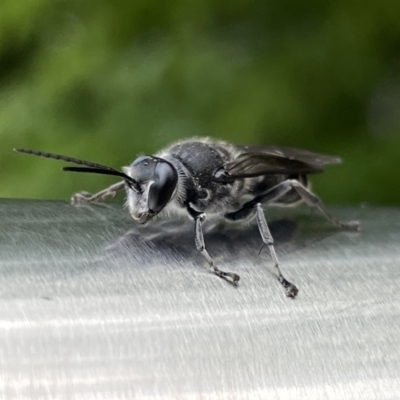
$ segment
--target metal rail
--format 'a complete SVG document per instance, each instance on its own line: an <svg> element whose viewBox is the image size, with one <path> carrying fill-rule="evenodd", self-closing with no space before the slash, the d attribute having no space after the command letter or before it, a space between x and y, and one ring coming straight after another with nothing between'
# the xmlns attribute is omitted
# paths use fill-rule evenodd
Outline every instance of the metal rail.
<svg viewBox="0 0 400 400"><path fill-rule="evenodd" d="M295 301L285 297L266 248L258 257L261 242L256 226L205 228L204 236L208 250L219 266L240 275L239 287L234 287L211 273L195 249L192 226L180 221L160 221L146 228L137 228L120 205L77 207L61 202L0 200L0 399L133 399L137 398L178 399L394 399L400 394L400 209L336 208L332 210L342 219L360 219L364 225L361 233L338 232L315 214L311 215L308 210L267 210L266 214L285 275L300 289Z"/></svg>

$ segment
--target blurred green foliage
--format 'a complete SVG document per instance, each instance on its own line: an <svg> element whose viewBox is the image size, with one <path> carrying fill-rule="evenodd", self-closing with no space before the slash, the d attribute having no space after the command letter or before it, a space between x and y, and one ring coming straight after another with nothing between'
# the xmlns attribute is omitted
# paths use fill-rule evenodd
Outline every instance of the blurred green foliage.
<svg viewBox="0 0 400 400"><path fill-rule="evenodd" d="M99 0L92 2L84 0L3 0L0 5L0 196L7 197L53 198L65 199L78 190L96 191L113 182L109 177L61 173L61 163L12 153L12 147L25 147L60 153L118 167L131 162L138 153L152 153L174 140L195 136L209 136L240 143L289 145L343 156L344 165L330 167L323 175L314 176L314 188L327 203L345 203L400 204L400 198L400 87L400 2L396 0L352 0L318 1L273 0L261 1Z"/></svg>

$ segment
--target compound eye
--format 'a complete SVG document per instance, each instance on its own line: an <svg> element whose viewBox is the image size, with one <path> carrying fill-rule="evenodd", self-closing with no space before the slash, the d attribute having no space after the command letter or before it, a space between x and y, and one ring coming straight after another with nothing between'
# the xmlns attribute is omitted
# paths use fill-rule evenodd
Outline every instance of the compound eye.
<svg viewBox="0 0 400 400"><path fill-rule="evenodd" d="M155 213L159 213L167 205L171 198L175 190L178 179L177 171L169 162L165 161L159 161L155 169L154 177L153 182L149 188L148 203L149 210Z"/></svg>

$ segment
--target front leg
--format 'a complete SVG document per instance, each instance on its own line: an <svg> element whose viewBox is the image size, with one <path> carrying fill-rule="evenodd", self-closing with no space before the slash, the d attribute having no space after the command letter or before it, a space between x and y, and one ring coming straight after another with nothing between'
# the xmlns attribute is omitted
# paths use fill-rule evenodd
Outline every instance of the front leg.
<svg viewBox="0 0 400 400"><path fill-rule="evenodd" d="M75 194L71 197L71 205L78 205L94 203L103 200L107 197L114 197L118 191L124 190L125 186L125 182L123 181L115 184L93 195L87 192L79 192Z"/></svg>
<svg viewBox="0 0 400 400"><path fill-rule="evenodd" d="M240 276L234 273L229 272L225 272L217 268L217 267L205 248L205 244L201 224L205 217L205 214L199 213L194 216L194 222L195 240L196 248L207 261L213 273L222 278L226 280L236 286L239 280L240 280ZM191 215L192 213L190 210L189 212Z"/></svg>

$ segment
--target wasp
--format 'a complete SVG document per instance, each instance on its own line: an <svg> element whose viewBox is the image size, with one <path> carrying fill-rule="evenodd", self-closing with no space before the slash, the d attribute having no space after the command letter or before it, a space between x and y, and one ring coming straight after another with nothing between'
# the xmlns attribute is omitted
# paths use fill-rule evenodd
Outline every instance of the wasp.
<svg viewBox="0 0 400 400"><path fill-rule="evenodd" d="M60 155L25 149L13 149L19 152L59 160L78 165L63 167L64 171L80 172L111 175L122 180L93 195L86 192L80 192L73 195L70 202L74 205L90 204L115 196L117 192L125 190L127 207L132 218L140 224L146 224L157 215L167 212L183 213L194 221L194 241L197 249L208 263L212 272L236 285L240 278L238 274L224 271L218 268L207 251L203 235L202 226L206 218L224 218L229 221L244 221L256 218L262 242L268 247L279 281L283 286L288 297L295 298L299 289L283 276L274 247L274 241L269 229L262 206L269 205L292 206L303 202L312 207L316 207L330 222L342 229L359 230L361 224L357 221L343 222L331 214L318 196L310 190L308 175L321 172L324 166L341 162L341 158L295 148L272 146L252 146L238 145L206 138L200 138L178 142L154 155L142 155L120 171L103 165Z"/></svg>

